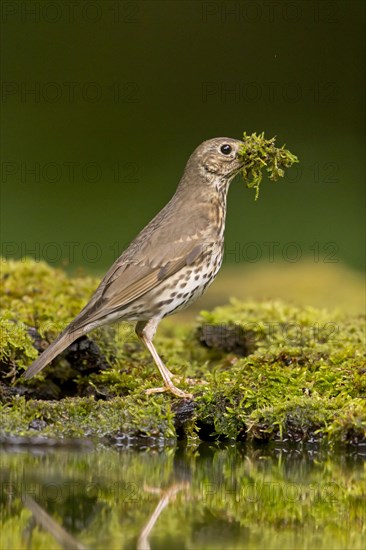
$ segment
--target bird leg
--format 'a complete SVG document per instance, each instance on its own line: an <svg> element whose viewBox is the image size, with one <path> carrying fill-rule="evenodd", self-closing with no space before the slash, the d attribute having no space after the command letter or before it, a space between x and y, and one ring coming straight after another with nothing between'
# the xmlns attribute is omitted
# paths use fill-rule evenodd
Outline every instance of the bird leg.
<svg viewBox="0 0 366 550"><path fill-rule="evenodd" d="M138 337L140 338L147 348L152 356L159 370L164 382L164 387L153 388L146 390L147 394L167 392L168 391L178 397L185 398L192 398L191 394L186 393L175 386L172 380L173 375L169 369L167 368L158 354L152 342L152 340L156 331L159 320L152 319L148 321L140 321L136 324L135 331Z"/></svg>

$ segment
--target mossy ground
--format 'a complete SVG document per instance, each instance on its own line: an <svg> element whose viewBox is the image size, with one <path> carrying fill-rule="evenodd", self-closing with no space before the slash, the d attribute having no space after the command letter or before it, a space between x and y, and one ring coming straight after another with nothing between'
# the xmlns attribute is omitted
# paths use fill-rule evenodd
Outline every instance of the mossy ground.
<svg viewBox="0 0 366 550"><path fill-rule="evenodd" d="M98 284L98 279L90 277L68 278L64 272L31 260L1 263L2 311L0 323L0 391L1 437L38 436L50 438L86 437L173 441L178 437L187 437L191 440L205 439L254 440L288 439L302 441L316 438L333 443L340 442L358 443L366 440L366 372L364 318L308 307L298 307L280 301L250 302L232 301L229 305L202 313L194 327L167 323L157 332L156 347L172 371L183 378L177 385L193 394L193 401L182 401L165 394L147 397L144 390L161 384L157 370L148 353L135 338L132 325L123 324L110 326L93 332L89 336L97 346L91 347L88 339L80 348L59 357L35 379L26 382L19 376L38 354L35 344L40 351L78 313ZM196 379L199 383L190 386L183 380L187 377Z"/></svg>

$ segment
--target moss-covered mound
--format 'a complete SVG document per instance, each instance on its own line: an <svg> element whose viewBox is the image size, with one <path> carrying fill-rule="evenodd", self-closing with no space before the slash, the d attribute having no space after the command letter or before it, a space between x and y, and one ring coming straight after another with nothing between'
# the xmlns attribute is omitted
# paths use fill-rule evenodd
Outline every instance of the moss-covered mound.
<svg viewBox="0 0 366 550"><path fill-rule="evenodd" d="M24 369L86 303L99 281L90 277L68 278L64 272L31 260L1 263L0 378L0 436L4 441L16 436L53 438L96 437L110 441L169 442L181 437L208 439L289 439L297 441L320 439L325 441L357 443L366 440L366 375L364 317L350 317L313 308L301 308L281 302L244 303L234 301L229 305L201 314L195 327L184 327L165 321L157 333L156 346L171 370L182 378L178 385L194 394L193 401L182 401L167 394L147 396L144 390L161 384L158 372L149 355L134 335L133 326L122 324L100 329L79 340L61 355L35 379L25 382L20 376ZM195 383L186 383L184 378L195 379Z"/></svg>

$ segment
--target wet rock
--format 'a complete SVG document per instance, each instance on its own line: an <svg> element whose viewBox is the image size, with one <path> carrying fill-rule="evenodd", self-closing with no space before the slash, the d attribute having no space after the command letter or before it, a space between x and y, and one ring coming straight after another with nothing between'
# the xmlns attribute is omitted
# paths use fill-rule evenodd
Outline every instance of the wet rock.
<svg viewBox="0 0 366 550"><path fill-rule="evenodd" d="M97 344L87 336L82 336L70 345L62 354L69 364L81 374L85 375L93 373L97 373L110 367L104 355Z"/></svg>
<svg viewBox="0 0 366 550"><path fill-rule="evenodd" d="M59 386L51 380L44 380L42 381L34 380L33 384L25 386L21 385L17 385L17 389L20 395L24 395L26 399L51 400L51 401L60 399L62 396L62 392Z"/></svg>
<svg viewBox="0 0 366 550"><path fill-rule="evenodd" d="M174 424L176 431L178 439L183 439L186 434L186 429L188 425L193 418L196 406L195 402L191 399L185 399L174 402L172 406L172 410L175 416L174 419Z"/></svg>
<svg viewBox="0 0 366 550"><path fill-rule="evenodd" d="M19 395L19 390L16 388L11 386L7 386L4 382L0 382L0 402L5 402L9 400L17 395Z"/></svg>
<svg viewBox="0 0 366 550"><path fill-rule="evenodd" d="M66 359L70 366L82 374L89 374L102 371L110 367L105 357L96 343L92 339L87 336L82 336L74 342L58 356ZM33 327L29 327L27 331L30 337L32 338L34 347L41 353L53 342L48 343L45 339L42 338L37 329ZM55 360L57 363L57 358Z"/></svg>
<svg viewBox="0 0 366 550"><path fill-rule="evenodd" d="M31 337L34 346L39 353L41 353L48 347L49 343L43 338L42 338L40 334L35 327L28 327L27 330L28 335Z"/></svg>
<svg viewBox="0 0 366 550"><path fill-rule="evenodd" d="M29 429L40 431L46 428L47 426L47 422L44 420L37 418L38 419L34 419L29 423L28 428Z"/></svg>
<svg viewBox="0 0 366 550"><path fill-rule="evenodd" d="M198 328L198 338L201 344L209 348L235 354L244 357L249 355L255 351L255 334L251 331L245 331L240 325L215 325L205 324Z"/></svg>

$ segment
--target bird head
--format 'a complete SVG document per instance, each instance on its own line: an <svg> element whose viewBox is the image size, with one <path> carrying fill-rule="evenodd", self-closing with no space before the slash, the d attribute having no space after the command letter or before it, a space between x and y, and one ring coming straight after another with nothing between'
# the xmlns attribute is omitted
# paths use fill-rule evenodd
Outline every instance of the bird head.
<svg viewBox="0 0 366 550"><path fill-rule="evenodd" d="M188 160L185 173L190 175L190 177L197 175L203 178L206 182L215 184L220 181L220 186L231 181L235 175L239 172L243 165L243 160L239 153L239 149L243 144L240 140L224 137L220 137L205 141L197 147Z"/></svg>

